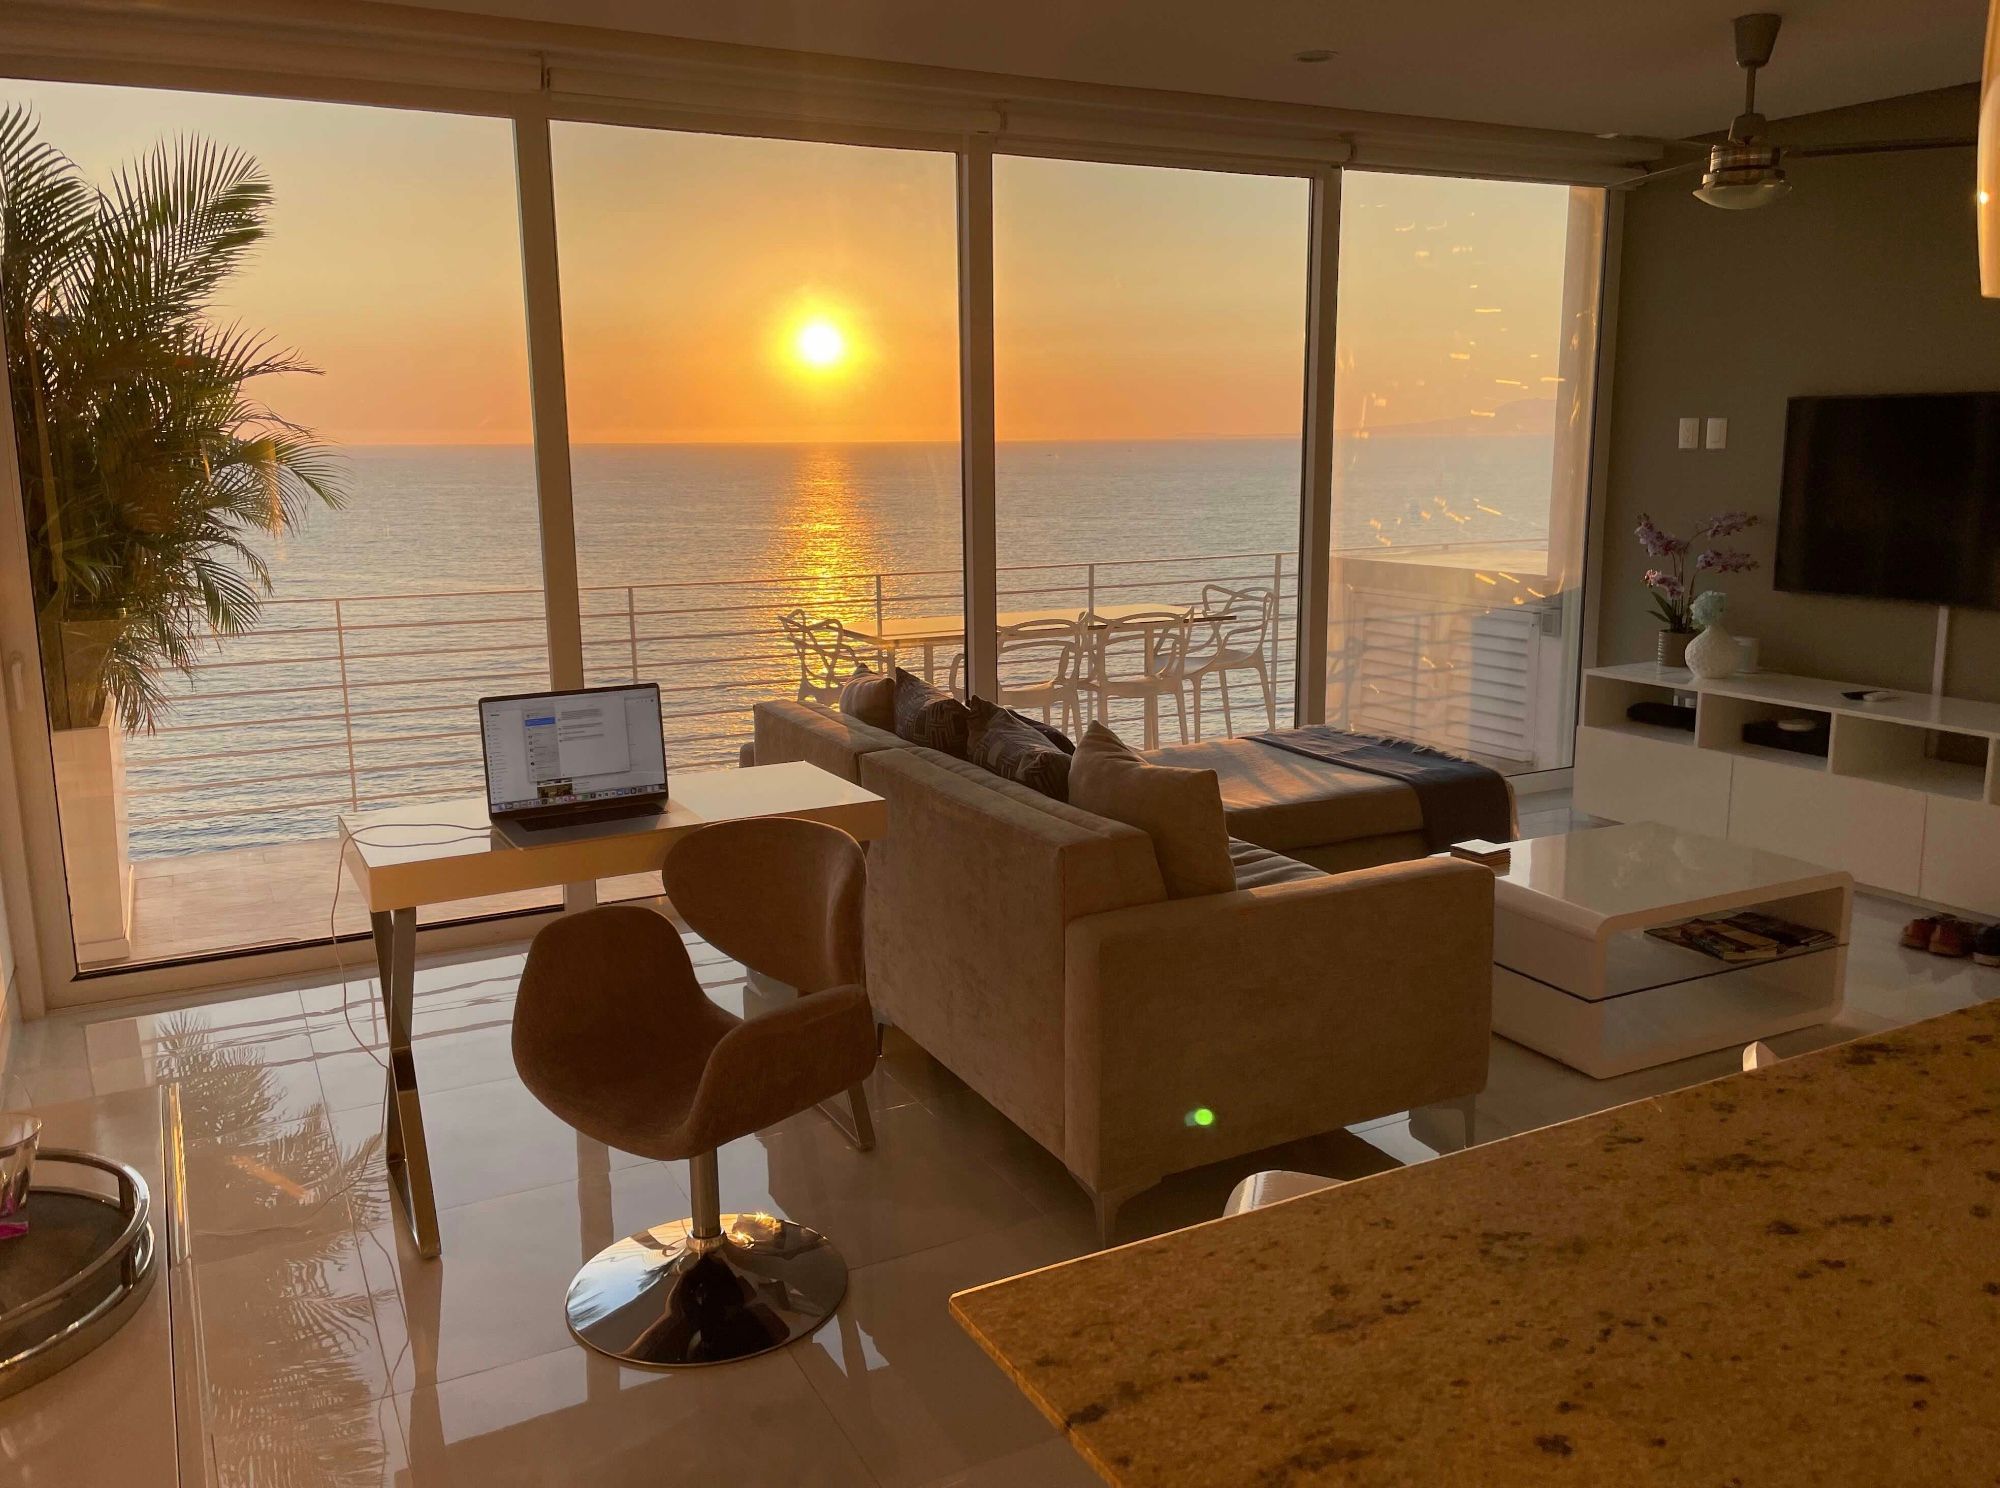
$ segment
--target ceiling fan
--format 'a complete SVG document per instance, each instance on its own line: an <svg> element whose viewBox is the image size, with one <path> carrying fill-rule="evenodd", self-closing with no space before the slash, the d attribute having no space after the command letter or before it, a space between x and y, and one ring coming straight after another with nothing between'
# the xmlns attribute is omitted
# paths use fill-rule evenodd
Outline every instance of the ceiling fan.
<svg viewBox="0 0 2000 1488"><path fill-rule="evenodd" d="M1791 191L1782 160L1968 147L1975 143L1971 137L1887 140L1795 147L1784 146L1766 137L1767 120L1756 110L1757 72L1770 62L1782 17L1773 13L1751 13L1733 20L1735 60L1745 74L1745 107L1730 125L1727 139L1718 143L1695 139L1674 142L1701 147L1705 155L1687 162L1650 171L1622 185L1633 188L1663 177L1702 169L1702 184L1691 193L1705 204L1734 211L1760 207L1785 197Z"/></svg>

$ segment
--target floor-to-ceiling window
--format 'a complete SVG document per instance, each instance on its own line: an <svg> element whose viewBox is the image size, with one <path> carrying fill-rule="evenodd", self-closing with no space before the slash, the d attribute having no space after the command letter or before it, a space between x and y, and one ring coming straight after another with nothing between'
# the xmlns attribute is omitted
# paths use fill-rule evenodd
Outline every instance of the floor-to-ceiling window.
<svg viewBox="0 0 2000 1488"><path fill-rule="evenodd" d="M1298 179L1038 158L999 157L994 168L995 340L999 657L1002 700L1029 706L1072 729L1102 717L1132 743L1261 730L1292 720L1310 184Z"/></svg>
<svg viewBox="0 0 2000 1488"><path fill-rule="evenodd" d="M1602 244L1603 192L1558 185L1350 171L1344 173L1340 240L1327 719L1336 725L1431 742L1516 773L1569 765L1572 738Z"/></svg>
<svg viewBox="0 0 2000 1488"><path fill-rule="evenodd" d="M505 120L108 87L0 83L5 119L5 331L78 962L100 968L326 937L335 881L335 818L344 811L480 790L476 697L545 684L548 675L527 402L512 145ZM345 904L343 930L366 921Z"/></svg>
<svg viewBox="0 0 2000 1488"><path fill-rule="evenodd" d="M80 963L97 969L324 937L339 813L478 790L477 696L547 685L543 544L577 547L585 681L658 681L673 771L734 764L760 697L825 697L854 666L896 663L965 688L956 161L949 153L575 123L553 126L558 257L575 519L546 525L531 456L515 159L506 119L76 85L9 83L9 357L31 549ZM1071 730L1102 716L1135 742L1255 731L1294 717L1310 185L1303 178L1001 155L993 172L1000 691ZM1602 193L1555 186L1348 171L1341 216L1328 719L1441 743L1522 771L1568 763L1602 231ZM123 286L49 268L20 203L79 213ZM117 321L132 288L172 282L152 326ZM197 214L194 229L160 231L161 213Z"/></svg>
<svg viewBox="0 0 2000 1488"><path fill-rule="evenodd" d="M750 734L751 705L768 697L828 699L858 665L948 666L962 623L954 158L949 154L584 124L556 124L553 145L586 680L659 682L670 771L733 765Z"/></svg>

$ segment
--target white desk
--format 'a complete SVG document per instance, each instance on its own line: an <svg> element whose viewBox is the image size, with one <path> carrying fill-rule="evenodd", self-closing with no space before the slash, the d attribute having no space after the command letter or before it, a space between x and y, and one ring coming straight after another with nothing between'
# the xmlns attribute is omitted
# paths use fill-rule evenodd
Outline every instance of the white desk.
<svg viewBox="0 0 2000 1488"><path fill-rule="evenodd" d="M689 773L671 780L667 811L620 834L522 848L491 829L485 801L474 796L340 818L345 868L370 912L388 1033L388 1093L384 1148L394 1188L402 1200L421 1254L434 1258L441 1249L411 1043L417 910L423 906L517 891L583 883L624 874L660 870L673 844L691 831L720 822L775 816L801 817L836 827L863 841L886 831L888 807L880 797L808 763Z"/></svg>

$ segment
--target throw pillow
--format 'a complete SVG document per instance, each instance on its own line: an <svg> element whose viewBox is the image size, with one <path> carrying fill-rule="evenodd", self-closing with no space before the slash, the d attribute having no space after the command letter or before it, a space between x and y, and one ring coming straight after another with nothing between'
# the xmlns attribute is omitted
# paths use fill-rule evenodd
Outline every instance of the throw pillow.
<svg viewBox="0 0 2000 1488"><path fill-rule="evenodd" d="M1059 801L1067 800L1070 756L1053 745L1040 730L1014 713L975 696L969 701L970 727L968 761L1001 777L1026 786Z"/></svg>
<svg viewBox="0 0 2000 1488"><path fill-rule="evenodd" d="M1075 743L1057 727L1016 709L1007 709L1010 715L1043 736L1066 756L1073 755L1076 749Z"/></svg>
<svg viewBox="0 0 2000 1488"><path fill-rule="evenodd" d="M1079 744L1069 772L1069 804L1143 830L1150 836L1169 896L1177 898L1227 892L1235 886L1218 778L1214 771L1149 764L1100 722L1091 723Z"/></svg>
<svg viewBox="0 0 2000 1488"><path fill-rule="evenodd" d="M875 674L864 666L842 688L839 698L839 712L873 728L894 732L896 683L893 674Z"/></svg>
<svg viewBox="0 0 2000 1488"><path fill-rule="evenodd" d="M938 750L961 759L966 758L969 739L970 714L964 705L949 693L898 667L894 671L893 732L907 742Z"/></svg>

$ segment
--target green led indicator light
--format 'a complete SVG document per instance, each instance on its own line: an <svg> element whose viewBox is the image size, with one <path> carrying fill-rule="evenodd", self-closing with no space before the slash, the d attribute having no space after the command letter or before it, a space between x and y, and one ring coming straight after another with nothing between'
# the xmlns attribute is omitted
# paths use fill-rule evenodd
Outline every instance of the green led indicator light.
<svg viewBox="0 0 2000 1488"><path fill-rule="evenodd" d="M1184 1119L1187 1126L1205 1128L1212 1127L1217 1119L1212 1109L1204 1106L1191 1110Z"/></svg>

